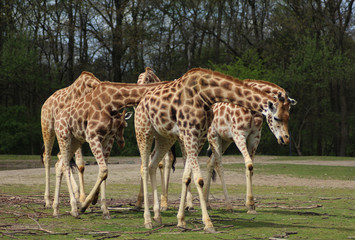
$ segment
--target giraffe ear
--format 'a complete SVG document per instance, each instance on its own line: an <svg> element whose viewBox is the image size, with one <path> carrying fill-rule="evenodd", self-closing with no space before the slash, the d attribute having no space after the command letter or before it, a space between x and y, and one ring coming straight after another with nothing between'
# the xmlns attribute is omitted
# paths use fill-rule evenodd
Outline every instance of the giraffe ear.
<svg viewBox="0 0 355 240"><path fill-rule="evenodd" d="M133 112L126 112L125 115L125 120L129 120L133 115Z"/></svg>
<svg viewBox="0 0 355 240"><path fill-rule="evenodd" d="M291 98L288 98L289 101L291 105L296 105L297 103L297 101Z"/></svg>

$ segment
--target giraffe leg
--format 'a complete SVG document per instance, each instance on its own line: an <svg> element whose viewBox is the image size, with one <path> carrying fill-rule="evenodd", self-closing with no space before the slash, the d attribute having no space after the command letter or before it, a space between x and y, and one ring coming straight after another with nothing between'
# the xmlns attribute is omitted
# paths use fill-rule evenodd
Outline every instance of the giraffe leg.
<svg viewBox="0 0 355 240"><path fill-rule="evenodd" d="M149 167L149 172L152 185L153 196L154 202L153 208L154 212L154 220L159 223L161 224L161 218L159 200L157 188L156 177L156 171L159 163L169 150L176 140L175 138L166 138L159 135L158 134L155 138L155 146L154 151L152 155L151 160Z"/></svg>
<svg viewBox="0 0 355 240"><path fill-rule="evenodd" d="M206 203L203 192L203 187L204 183L198 162L197 158L198 154L202 147L206 139L201 139L199 142L196 138L190 137L190 139L185 140L184 143L187 155L187 161L185 166L183 179L181 199L178 216L178 227L179 225L183 226L184 222L184 212L183 207L185 203L187 186L192 172L194 179L195 184L199 195L200 201L200 205L202 213L202 220L205 225L204 230L208 232L215 232L215 230L208 214Z"/></svg>
<svg viewBox="0 0 355 240"><path fill-rule="evenodd" d="M106 180L105 178L101 184L101 209L103 212L103 218L106 219L110 219L109 211L107 206L106 193ZM104 156L106 165L107 165L110 153L113 145L114 139L115 138L111 138L105 145L107 146L104 149Z"/></svg>
<svg viewBox="0 0 355 240"><path fill-rule="evenodd" d="M170 176L171 168L172 168L173 156L170 150L164 157L162 161L164 164L163 168L160 168L160 164L162 163L159 163L159 167L161 174L162 193L161 196L161 211L166 211L168 208L168 189Z"/></svg>
<svg viewBox="0 0 355 240"><path fill-rule="evenodd" d="M140 190L138 194L136 203L134 208L137 210L141 209L143 204L143 181L141 177L140 186ZM142 173L142 170L141 171Z"/></svg>
<svg viewBox="0 0 355 240"><path fill-rule="evenodd" d="M144 224L145 228L150 229L152 228L151 215L149 210L148 187L148 172L149 156L151 149L153 141L152 126L140 126L137 122L137 115L135 115L135 123L136 137L141 157L141 175L143 186L144 209ZM141 122L149 124L148 120Z"/></svg>
<svg viewBox="0 0 355 240"><path fill-rule="evenodd" d="M191 169L189 165L185 164L182 180L182 189L181 193L180 204L177 216L178 222L177 226L180 227L185 228L186 226L185 215L184 211L185 207L185 203L187 192L187 188L189 184L190 186L191 180Z"/></svg>
<svg viewBox="0 0 355 240"><path fill-rule="evenodd" d="M246 200L246 205L248 208L248 213L250 214L254 214L258 213L256 211L254 199L252 189L252 184L253 168L252 170L246 169L246 181L247 185ZM252 160L254 160L254 156L260 141L261 135L261 127L256 133L249 135L248 140L248 151L250 155Z"/></svg>
<svg viewBox="0 0 355 240"><path fill-rule="evenodd" d="M98 140L100 139L94 138L89 143L91 150L95 157L99 167L99 172L96 183L85 200L82 204L80 211L85 213L85 211L93 200L95 195L98 193L101 183L107 178L108 174L108 170L104 155L104 150L105 146L102 145L104 144Z"/></svg>
<svg viewBox="0 0 355 240"><path fill-rule="evenodd" d="M50 170L51 154L55 138L55 133L53 130L49 130L48 127L42 125L42 132L44 143L43 162L45 169L45 191L44 196L45 204L45 208L50 208L51 206L50 191Z"/></svg>
<svg viewBox="0 0 355 240"><path fill-rule="evenodd" d="M253 162L250 156L247 148L246 139L244 135L245 134L234 134L233 139L236 145L242 154L245 162L246 170L246 177L247 193L247 197L246 204L251 211L250 214L253 210L254 206L254 202L251 190L251 177L253 173L253 168L250 168L250 163L249 165L250 162L252 167L253 166Z"/></svg>
<svg viewBox="0 0 355 240"><path fill-rule="evenodd" d="M210 127L208 134L208 142L209 142L212 153L208 162L207 163L207 173L208 173L206 182L205 193L204 191L208 209L211 209L209 202L209 193L211 181L213 170L215 168L218 174L221 181L222 186L225 198L225 202L226 208L230 210L232 209L232 205L229 199L228 193L224 179L224 174L223 167L221 163L222 159L222 155L223 153L227 148L230 144L222 140L222 139L219 135L214 129L213 127Z"/></svg>
<svg viewBox="0 0 355 240"><path fill-rule="evenodd" d="M61 160L59 159L56 164L55 166L56 172L56 181L53 205L53 215L54 217L58 217L59 215L59 208L58 210L59 203L59 199L60 189L63 173L63 164Z"/></svg>
<svg viewBox="0 0 355 240"><path fill-rule="evenodd" d="M226 209L230 210L234 209L233 208L231 201L230 201L227 189L225 182L224 175L224 171L222 163L222 155L226 150L229 146L231 142L222 140L218 135L217 138L220 139L216 142L218 143L215 151L212 156L215 160L215 168L218 175L220 179L222 186L224 194L225 199L225 203ZM206 186L206 192L207 190L207 189L211 186Z"/></svg>
<svg viewBox="0 0 355 240"><path fill-rule="evenodd" d="M75 198L75 197L72 185L72 181L73 175L70 168L69 163L70 160L73 155L72 153L72 149L75 148L76 142L72 141L72 137L71 136L67 136L63 138L59 138L57 134L58 143L60 150L60 160L59 164L56 168L56 172L58 172L61 166L66 178L66 180L69 194L70 198L70 202L72 209L70 213L73 217L78 217L77 202ZM59 192L60 182L58 175L56 179L59 183L56 183L56 187L58 190L56 189L56 199L54 205L53 203L54 214L52 215L58 215L58 211L56 213L56 209L58 210L59 194Z"/></svg>
<svg viewBox="0 0 355 240"><path fill-rule="evenodd" d="M187 188L186 199L186 204L185 209L188 210L194 210L193 199L192 193L191 190L191 184L188 184ZM184 168L186 164L186 162L187 156L183 141L179 140L180 147L182 152L182 156L183 162ZM191 182L191 179L190 180Z"/></svg>
<svg viewBox="0 0 355 240"><path fill-rule="evenodd" d="M79 147L75 153L75 156L76 164L78 168L79 183L80 189L80 196L79 198L81 203L85 201L86 195L85 196L84 181L84 177L85 163L83 159L82 150L81 146L80 149Z"/></svg>

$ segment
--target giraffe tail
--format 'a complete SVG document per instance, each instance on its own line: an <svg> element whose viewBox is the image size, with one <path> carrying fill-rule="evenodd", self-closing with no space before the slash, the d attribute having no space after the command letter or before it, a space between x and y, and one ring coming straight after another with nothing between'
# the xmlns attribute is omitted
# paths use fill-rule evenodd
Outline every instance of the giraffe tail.
<svg viewBox="0 0 355 240"><path fill-rule="evenodd" d="M70 161L70 165L69 165L71 170L72 170L73 175L74 173L74 172L77 168L78 170L78 167L73 157Z"/></svg>
<svg viewBox="0 0 355 240"><path fill-rule="evenodd" d="M45 148L44 143L41 149L40 160L41 158L41 162L44 166L44 159L43 155L44 155Z"/></svg>
<svg viewBox="0 0 355 240"><path fill-rule="evenodd" d="M216 171L217 170L213 169L211 179L212 177L213 182L217 181L216 180ZM207 154L209 158L210 156L210 159L212 155L212 151L210 145L207 150Z"/></svg>
<svg viewBox="0 0 355 240"><path fill-rule="evenodd" d="M172 168L173 172L175 171L176 157L175 145L176 144L172 145L171 150L171 152L173 156Z"/></svg>

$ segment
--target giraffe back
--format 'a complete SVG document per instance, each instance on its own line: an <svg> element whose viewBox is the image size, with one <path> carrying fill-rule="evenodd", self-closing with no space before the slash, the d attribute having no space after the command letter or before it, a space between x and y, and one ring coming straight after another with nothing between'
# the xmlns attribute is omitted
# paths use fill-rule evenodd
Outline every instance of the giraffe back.
<svg viewBox="0 0 355 240"><path fill-rule="evenodd" d="M41 119L42 125L45 125L44 122L49 122L52 127L54 123L55 118L61 109L66 105L71 103L75 100L93 91L99 84L100 80L95 77L92 73L86 72L82 72L80 76L75 80L73 84L65 88L58 90L49 97L45 102L42 107Z"/></svg>

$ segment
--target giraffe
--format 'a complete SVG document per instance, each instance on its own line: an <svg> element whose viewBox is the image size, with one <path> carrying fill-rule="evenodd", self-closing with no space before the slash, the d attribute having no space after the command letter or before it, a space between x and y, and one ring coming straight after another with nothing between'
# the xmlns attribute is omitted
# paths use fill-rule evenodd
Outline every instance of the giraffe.
<svg viewBox="0 0 355 240"><path fill-rule="evenodd" d="M50 169L51 153L55 138L54 123L57 116L63 107L68 104L92 91L101 82L91 73L84 71L71 85L65 88L58 90L49 97L42 106L41 113L41 123L44 146L42 156L42 160L45 167L45 192L44 196L45 202L45 207L48 208L51 206L50 193ZM84 160L83 160L81 148L79 148L75 153L76 164L78 167L80 190L80 201L84 201L85 198L83 174L85 166ZM78 195L77 186L74 186L76 190L76 195ZM74 181L73 185L77 185Z"/></svg>
<svg viewBox="0 0 355 240"><path fill-rule="evenodd" d="M162 189L161 200L161 211L163 211L167 210L168 206L168 184L170 176L170 172L173 167L173 171L176 158L175 157L174 148L171 149L163 158L163 160L159 163L159 167L161 176ZM160 82L162 81L156 76L151 68L147 67L146 66L145 72L140 74L136 83L141 85L144 84ZM142 205L143 201L143 182L141 181L140 189L135 206L136 209L140 209Z"/></svg>
<svg viewBox="0 0 355 240"><path fill-rule="evenodd" d="M212 118L211 108L214 103L221 102L227 102L242 106L254 111L260 112L264 115L269 115L278 119L287 127L289 106L289 101L282 98L274 98L255 88L248 86L239 80L223 74L209 70L200 68L190 70L177 80L168 83L147 93L136 108L135 115L135 128L137 141L142 161L141 173L143 181L144 199L144 215L146 228L152 228L151 216L149 211L148 192L148 170L151 179L154 203L153 207L154 213L154 220L161 224L161 219L156 182L156 169L159 162L176 140L180 139L183 143L187 157L182 182L181 200L177 217L179 227L185 227L184 210L187 186L191 183L191 172L193 176L199 195L205 232L215 232L214 228L207 211L206 203L203 193L204 182L200 170L197 157L207 137L207 131ZM284 143L290 142L288 134L276 137ZM149 165L149 159L152 143L155 137L155 147L154 152ZM251 170L253 166L252 161L245 161L246 167Z"/></svg>
<svg viewBox="0 0 355 240"><path fill-rule="evenodd" d="M243 151L243 155L252 159L252 160L260 140L263 120L262 114L239 106L228 103L217 103L212 106L213 114L213 120L209 129L208 136L209 142L222 144L221 153L218 145L215 149L219 151L216 156L221 156L228 147L234 141L240 150L246 145ZM161 206L161 211L167 210L168 204L168 186L173 158L172 156L165 155L163 159L159 164L162 185ZM242 82L248 85L256 88L272 96L276 96L280 91L285 98L287 95L286 91L277 85L266 81L247 79ZM246 175L247 183L247 197L246 206L249 208L248 213L255 213L255 204L253 198L251 186L251 180L253 173L247 169ZM208 174L205 191L205 197L208 209L210 208L208 196L209 195L210 181L215 162L220 166L220 161L215 161L215 156L211 155L212 150L209 148L211 158L208 162L207 167L209 175ZM232 209L227 190L225 185L223 173L223 167L216 168L220 176L224 192L226 205L227 209ZM161 81L152 71L153 77L143 79L143 72L138 80L138 84L142 84ZM270 117L267 122L273 133L278 129L282 128ZM192 196L190 189L188 187L186 209L193 209ZM136 204L137 209L142 206L143 198L143 187L141 183L141 187ZM296 101L290 98L291 105L296 105ZM183 160L185 165L186 157L183 153ZM183 144L179 145L184 153ZM274 135L277 136L276 132Z"/></svg>
<svg viewBox="0 0 355 240"><path fill-rule="evenodd" d="M69 161L74 153L84 142L88 142L92 152L99 166L99 172L96 183L87 197L84 202L80 203L80 211L84 212L90 204L97 198L99 191L101 192L101 208L105 219L111 218L110 217L106 202L106 179L108 175L107 163L114 139L123 135L123 130L126 125L126 121L132 114L126 114L125 109L121 114L120 110L126 107L136 106L145 94L152 89L164 85L164 82L160 83L142 85L122 83L101 82L93 91L70 104L66 105L58 115L55 121L55 130L61 154L60 162L56 167L56 184L55 195L53 205L53 215L58 217L59 194L63 171L65 173L70 199L72 209L70 213L75 217L78 217L77 203L73 191L73 187L71 181L72 176L69 167Z"/></svg>
<svg viewBox="0 0 355 240"><path fill-rule="evenodd" d="M246 161L250 160L254 163L254 156L261 137L261 131L263 120L262 114L228 103L224 103L220 102L213 105L213 109L214 117L211 125L208 131L208 140L213 153L207 164L207 170L208 174L205 191L205 196L208 208L210 208L208 199L211 177L214 166L215 166L220 177L225 197L226 207L231 210L232 207L225 184L224 179L223 168L221 164L221 159L222 155L233 141L234 142ZM287 98L291 105L296 105L297 102L293 99L289 98L285 90L275 84L265 81L248 79L243 82L250 86L255 87L271 96L277 96L280 92L282 97ZM252 182L253 170L246 169L246 183L247 188L246 195L246 205L248 208L248 213L252 214L256 213L254 200L252 192ZM281 135L276 131L287 131L287 128L282 128L282 123L273 118L268 115L267 122L268 126L275 136ZM282 139L277 140L281 143Z"/></svg>

